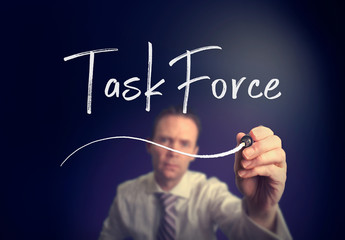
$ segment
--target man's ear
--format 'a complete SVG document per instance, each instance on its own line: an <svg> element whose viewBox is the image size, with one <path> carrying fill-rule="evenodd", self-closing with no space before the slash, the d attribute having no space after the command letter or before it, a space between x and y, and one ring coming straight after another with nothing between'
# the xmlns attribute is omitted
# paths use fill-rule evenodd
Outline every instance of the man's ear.
<svg viewBox="0 0 345 240"><path fill-rule="evenodd" d="M194 155L197 155L199 150L199 146L197 145L194 150Z"/></svg>
<svg viewBox="0 0 345 240"><path fill-rule="evenodd" d="M148 143L145 144L147 152L150 154L151 154L151 150L152 144ZM152 138L148 137L147 140L152 141Z"/></svg>
<svg viewBox="0 0 345 240"><path fill-rule="evenodd" d="M199 150L199 146L195 146L193 153L195 155L197 155ZM190 161L194 161L196 159L194 158Z"/></svg>

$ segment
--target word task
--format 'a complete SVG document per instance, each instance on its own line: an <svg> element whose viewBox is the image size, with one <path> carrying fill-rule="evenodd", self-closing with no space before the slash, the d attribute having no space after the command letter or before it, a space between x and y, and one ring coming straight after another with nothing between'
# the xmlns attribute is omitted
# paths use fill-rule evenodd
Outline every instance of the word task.
<svg viewBox="0 0 345 240"><path fill-rule="evenodd" d="M174 58L169 63L170 68L177 62L186 58L186 80L176 88L180 90L184 88L183 113L187 113L187 109L190 89L192 84L202 80L210 80L212 79L208 76L191 77L191 59L193 55L199 52L211 50L222 50L222 48L218 46L206 46L192 50L188 50L184 53ZM132 77L123 82L123 86L114 78L109 79L106 84L104 90L105 96L109 98L113 97L120 98L121 89L124 88L122 92L122 96L126 101L130 101L134 100L140 96L142 92L139 88L135 86L136 82L140 81L140 77ZM95 54L118 51L118 48L107 48L83 52L71 55L64 58L64 62L69 60L84 56L89 56L89 70L88 81L87 104L87 113L91 115L92 99L92 88L94 69ZM270 100L276 99L281 96L281 92L276 90L279 85L279 79L273 78L260 91L260 80L255 79L250 82L248 86L248 96L255 99L257 98L264 97ZM156 89L166 82L163 78L153 85L152 84L152 44L148 41L148 48L147 77L146 79L147 83L144 95L146 96L146 106L145 110L149 112L151 108L151 96L158 95L164 95ZM218 99L222 99L227 94L228 84L224 79L214 79L211 84L211 88L213 96ZM237 99L237 94L242 84L247 78L243 77L238 80L234 79L231 80L232 93L232 99ZM217 91L217 86L220 87L221 91Z"/></svg>

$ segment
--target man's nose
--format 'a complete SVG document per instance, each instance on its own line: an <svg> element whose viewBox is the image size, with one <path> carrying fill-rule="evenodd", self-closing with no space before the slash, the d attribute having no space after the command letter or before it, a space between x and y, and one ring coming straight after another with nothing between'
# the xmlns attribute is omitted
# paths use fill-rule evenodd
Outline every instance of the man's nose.
<svg viewBox="0 0 345 240"><path fill-rule="evenodd" d="M177 143L173 141L169 144L169 147L175 150L179 150L178 147ZM177 156L180 154L173 151L168 150L168 156L173 157Z"/></svg>

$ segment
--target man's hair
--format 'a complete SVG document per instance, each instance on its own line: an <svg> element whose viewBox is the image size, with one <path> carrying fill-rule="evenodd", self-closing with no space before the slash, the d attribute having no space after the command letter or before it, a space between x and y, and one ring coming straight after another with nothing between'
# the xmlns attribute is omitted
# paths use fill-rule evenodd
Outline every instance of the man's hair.
<svg viewBox="0 0 345 240"><path fill-rule="evenodd" d="M185 117L190 119L196 124L198 131L198 135L197 140L199 136L201 131L201 123L199 118L196 114L191 111L187 112L188 113L183 113L183 109L180 107L175 106L171 106L171 107L164 109L159 113L155 119L154 124L152 129L151 138L153 138L154 137L157 126L160 120L167 116L180 116Z"/></svg>

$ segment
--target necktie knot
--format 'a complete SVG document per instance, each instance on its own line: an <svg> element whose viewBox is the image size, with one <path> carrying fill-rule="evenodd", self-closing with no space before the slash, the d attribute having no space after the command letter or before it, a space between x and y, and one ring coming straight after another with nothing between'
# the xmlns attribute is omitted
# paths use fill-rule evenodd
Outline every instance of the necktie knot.
<svg viewBox="0 0 345 240"><path fill-rule="evenodd" d="M158 197L163 208L165 209L170 207L175 204L176 201L178 197L169 193L160 193Z"/></svg>

